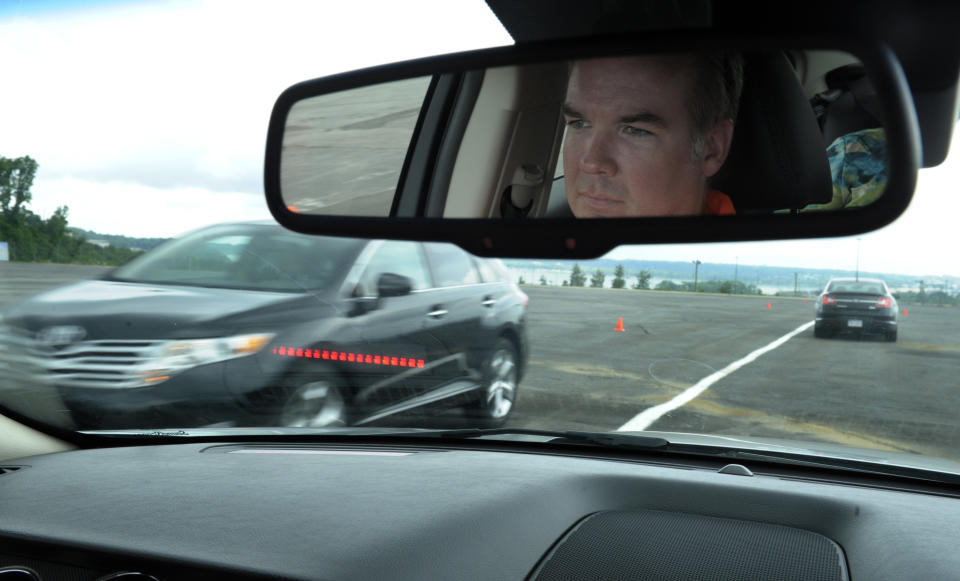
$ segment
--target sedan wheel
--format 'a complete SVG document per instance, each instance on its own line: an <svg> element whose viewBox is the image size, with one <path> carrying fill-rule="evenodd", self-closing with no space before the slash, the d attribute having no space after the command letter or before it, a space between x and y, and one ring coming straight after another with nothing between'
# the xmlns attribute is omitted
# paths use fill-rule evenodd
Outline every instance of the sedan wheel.
<svg viewBox="0 0 960 581"><path fill-rule="evenodd" d="M295 375L300 380L291 389L279 417L279 425L286 427L318 427L341 426L346 425L346 405L342 391L342 383L334 372L312 374L314 379L306 379L303 374Z"/></svg>

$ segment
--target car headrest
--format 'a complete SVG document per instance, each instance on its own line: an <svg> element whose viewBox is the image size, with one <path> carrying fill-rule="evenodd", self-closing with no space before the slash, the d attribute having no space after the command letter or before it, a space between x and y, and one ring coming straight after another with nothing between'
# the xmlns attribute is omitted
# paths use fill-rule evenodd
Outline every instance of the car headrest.
<svg viewBox="0 0 960 581"><path fill-rule="evenodd" d="M710 181L711 187L729 195L738 214L764 212L780 209L799 209L809 204L830 202L832 195L830 166L817 120L792 67L783 52L744 52L744 83L730 152L722 168Z"/></svg>

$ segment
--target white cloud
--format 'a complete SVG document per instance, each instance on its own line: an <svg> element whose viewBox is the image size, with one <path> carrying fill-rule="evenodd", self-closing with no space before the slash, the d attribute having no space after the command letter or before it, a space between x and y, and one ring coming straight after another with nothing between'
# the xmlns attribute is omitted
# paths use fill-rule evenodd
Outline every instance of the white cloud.
<svg viewBox="0 0 960 581"><path fill-rule="evenodd" d="M482 1L421 0L400 2L379 0L297 1L170 0L163 2L95 5L66 12L32 11L29 4L0 18L0 54L4 55L4 87L0 95L0 156L30 155L40 163L34 194L34 209L43 216L62 203L71 206L71 223L94 230L78 200L91 200L92 184L103 183L103 192L113 192L121 181L129 199L159 208L165 195L175 204L183 192L193 192L197 209L206 199L214 216L224 194L239 192L262 197L262 158L268 120L274 100L287 86L306 79L387 62L512 42ZM105 215L96 221L116 226L139 221L136 204L128 205L131 215L115 214L113 223Z"/></svg>
<svg viewBox="0 0 960 581"><path fill-rule="evenodd" d="M68 220L70 225L104 234L116 234L137 237L174 237L197 228L220 222L272 219L263 197L240 192L214 192L195 187L157 188L134 183L85 181L72 178L35 181L33 211L44 217L50 216L59 204L69 206Z"/></svg>

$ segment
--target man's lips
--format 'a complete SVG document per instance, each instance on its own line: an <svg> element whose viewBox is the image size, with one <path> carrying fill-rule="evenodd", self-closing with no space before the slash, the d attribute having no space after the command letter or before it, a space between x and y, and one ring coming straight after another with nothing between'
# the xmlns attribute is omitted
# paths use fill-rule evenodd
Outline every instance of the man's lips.
<svg viewBox="0 0 960 581"><path fill-rule="evenodd" d="M601 193L591 192L577 192L579 199L590 209L603 212L622 208L625 202L619 199Z"/></svg>

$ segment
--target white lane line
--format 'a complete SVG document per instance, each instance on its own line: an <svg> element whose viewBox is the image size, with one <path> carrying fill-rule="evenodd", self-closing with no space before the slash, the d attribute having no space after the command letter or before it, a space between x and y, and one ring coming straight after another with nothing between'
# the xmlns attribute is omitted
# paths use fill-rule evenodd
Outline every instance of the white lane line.
<svg viewBox="0 0 960 581"><path fill-rule="evenodd" d="M617 431L643 431L664 415L688 403L700 395L716 382L724 378L746 365L754 361L762 355L780 346L795 336L810 328L815 322L810 321L771 343L752 352L746 356L736 361L704 378L669 401L647 409L640 413L620 427Z"/></svg>

